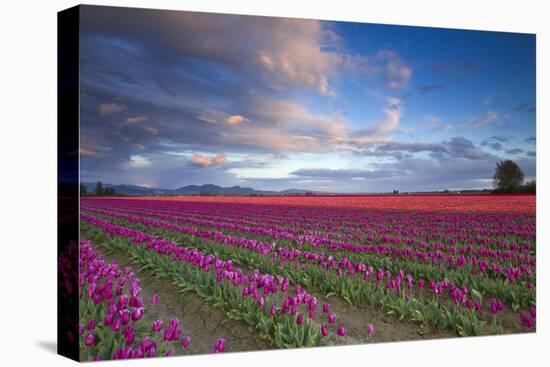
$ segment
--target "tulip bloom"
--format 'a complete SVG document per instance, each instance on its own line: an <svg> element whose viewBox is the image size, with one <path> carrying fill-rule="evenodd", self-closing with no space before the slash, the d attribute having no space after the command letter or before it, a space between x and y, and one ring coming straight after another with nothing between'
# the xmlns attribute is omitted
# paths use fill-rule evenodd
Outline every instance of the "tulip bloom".
<svg viewBox="0 0 550 367"><path fill-rule="evenodd" d="M89 330L93 330L95 328L96 324L95 320L94 319L90 319L87 324L87 329Z"/></svg>
<svg viewBox="0 0 550 367"><path fill-rule="evenodd" d="M324 303L322 307L323 313L328 313L330 310L330 304L328 303Z"/></svg>
<svg viewBox="0 0 550 367"><path fill-rule="evenodd" d="M300 315L299 313L296 319L296 324L298 325L302 325L303 321L303 316L300 312Z"/></svg>
<svg viewBox="0 0 550 367"><path fill-rule="evenodd" d="M214 353L223 353L225 350L225 339L221 338L218 338L216 341L214 348Z"/></svg>
<svg viewBox="0 0 550 367"><path fill-rule="evenodd" d="M152 332L159 332L161 329L163 324L163 320L159 319L152 322L152 328L151 326Z"/></svg>
<svg viewBox="0 0 550 367"><path fill-rule="evenodd" d="M181 345L183 348L187 348L189 346L190 342L190 338L189 336L185 336L182 338L182 342Z"/></svg>
<svg viewBox="0 0 550 367"><path fill-rule="evenodd" d="M337 332L338 335L342 337L346 335L346 328L343 326L339 326Z"/></svg>
<svg viewBox="0 0 550 367"><path fill-rule="evenodd" d="M136 308L132 313L131 317L133 321L138 321L142 317L144 310L142 307L138 307L140 308Z"/></svg>
<svg viewBox="0 0 550 367"><path fill-rule="evenodd" d="M96 338L94 333L89 333L85 338L84 342L87 347L94 345L95 341Z"/></svg>
<svg viewBox="0 0 550 367"><path fill-rule="evenodd" d="M159 301L160 298L159 295L155 294L153 295L152 295L151 299L151 303L152 305L156 305Z"/></svg>
<svg viewBox="0 0 550 367"><path fill-rule="evenodd" d="M330 313L328 316L328 320L329 324L334 324L334 323L336 320L336 314L334 313Z"/></svg>
<svg viewBox="0 0 550 367"><path fill-rule="evenodd" d="M372 323L369 323L367 329L368 335L370 336L374 335L374 327Z"/></svg>
<svg viewBox="0 0 550 367"><path fill-rule="evenodd" d="M273 303L273 306L272 304L269 311L269 315L272 317L274 317L276 314L276 307Z"/></svg>

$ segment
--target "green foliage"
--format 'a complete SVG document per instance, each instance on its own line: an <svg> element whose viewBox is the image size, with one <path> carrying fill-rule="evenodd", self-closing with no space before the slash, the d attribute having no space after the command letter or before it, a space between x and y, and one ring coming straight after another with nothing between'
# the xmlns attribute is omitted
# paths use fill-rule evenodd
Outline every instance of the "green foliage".
<svg viewBox="0 0 550 367"><path fill-rule="evenodd" d="M524 173L520 168L514 161L510 160L503 160L505 161L498 162L495 169L494 180L494 185L495 189L499 192L506 193L516 192L523 182L524 178Z"/></svg>

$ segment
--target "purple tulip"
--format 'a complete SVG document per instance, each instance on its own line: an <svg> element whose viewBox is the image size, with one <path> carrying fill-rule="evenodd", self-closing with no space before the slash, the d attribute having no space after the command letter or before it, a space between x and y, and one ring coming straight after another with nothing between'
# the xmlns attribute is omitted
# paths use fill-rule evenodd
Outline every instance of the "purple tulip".
<svg viewBox="0 0 550 367"><path fill-rule="evenodd" d="M533 327L535 323L533 317L529 316L531 315L523 314L524 313L520 314L520 320L522 324L529 328L531 328Z"/></svg>
<svg viewBox="0 0 550 367"><path fill-rule="evenodd" d="M79 335L82 336L84 332L85 329L83 325L81 324L79 324Z"/></svg>
<svg viewBox="0 0 550 367"><path fill-rule="evenodd" d="M274 317L276 314L276 307L273 303L273 306L272 304L269 311L269 315L272 317Z"/></svg>
<svg viewBox="0 0 550 367"><path fill-rule="evenodd" d="M303 316L301 312L300 315L299 313L296 319L296 324L298 325L302 325L303 321Z"/></svg>
<svg viewBox="0 0 550 367"><path fill-rule="evenodd" d="M337 334L341 337L345 336L346 334L346 328L343 326L339 326L337 330Z"/></svg>
<svg viewBox="0 0 550 367"><path fill-rule="evenodd" d="M152 322L152 328L151 326L152 332L158 332L162 329L163 321L164 320L159 319Z"/></svg>
<svg viewBox="0 0 550 367"><path fill-rule="evenodd" d="M87 347L94 345L96 338L94 333L89 333L85 338L84 342Z"/></svg>
<svg viewBox="0 0 550 367"><path fill-rule="evenodd" d="M189 346L190 342L190 338L189 336L185 336L182 338L182 342L181 345L183 348L187 348Z"/></svg>
<svg viewBox="0 0 550 367"><path fill-rule="evenodd" d="M321 333L323 337L326 337L328 334L328 329L326 325L324 323L321 327Z"/></svg>
<svg viewBox="0 0 550 367"><path fill-rule="evenodd" d="M530 310L530 314L532 318L536 318L536 307L531 307Z"/></svg>
<svg viewBox="0 0 550 367"><path fill-rule="evenodd" d="M216 341L214 348L214 353L223 353L225 350L225 339L223 338L218 338Z"/></svg>
<svg viewBox="0 0 550 367"><path fill-rule="evenodd" d="M322 307L323 314L324 313L328 313L330 310L330 304L328 303L324 303Z"/></svg>
<svg viewBox="0 0 550 367"><path fill-rule="evenodd" d="M117 331L121 328L122 324L120 317L119 319L116 319L111 325L112 330L116 332Z"/></svg>
<svg viewBox="0 0 550 367"><path fill-rule="evenodd" d="M173 356L174 352L172 349L169 349L165 354L165 356Z"/></svg>
<svg viewBox="0 0 550 367"><path fill-rule="evenodd" d="M131 316L131 312L125 309L120 314L120 319L123 325L127 325L130 320Z"/></svg>
<svg viewBox="0 0 550 367"><path fill-rule="evenodd" d="M93 330L95 328L96 324L95 320L94 319L90 319L87 324L87 329L89 330Z"/></svg>
<svg viewBox="0 0 550 367"><path fill-rule="evenodd" d="M143 307L140 307L133 310L131 317L133 321L138 321L142 316L144 311Z"/></svg>
<svg viewBox="0 0 550 367"><path fill-rule="evenodd" d="M329 324L334 324L334 323L336 320L336 314L334 313L330 313L328 316L328 320Z"/></svg>
<svg viewBox="0 0 550 367"><path fill-rule="evenodd" d="M495 314L503 310L503 306L504 308L503 302L494 298L492 298L490 304L490 309L491 313Z"/></svg>
<svg viewBox="0 0 550 367"><path fill-rule="evenodd" d="M112 314L108 313L109 314L106 314L103 320L104 327L105 326L110 326L112 323L113 318Z"/></svg>
<svg viewBox="0 0 550 367"><path fill-rule="evenodd" d="M159 301L160 298L158 294L153 294L151 298L151 303L152 305L156 305Z"/></svg>
<svg viewBox="0 0 550 367"><path fill-rule="evenodd" d="M370 336L374 335L374 327L372 323L369 323L367 329L368 335Z"/></svg>

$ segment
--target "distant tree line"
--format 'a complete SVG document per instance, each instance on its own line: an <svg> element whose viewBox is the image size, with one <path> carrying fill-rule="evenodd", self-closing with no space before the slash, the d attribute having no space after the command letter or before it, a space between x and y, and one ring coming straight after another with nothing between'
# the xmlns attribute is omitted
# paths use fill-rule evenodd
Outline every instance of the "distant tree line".
<svg viewBox="0 0 550 367"><path fill-rule="evenodd" d="M113 187L104 187L104 186L101 181L97 181L93 192L89 193L87 188L85 184L81 183L80 186L80 195L83 196L110 196L117 195Z"/></svg>

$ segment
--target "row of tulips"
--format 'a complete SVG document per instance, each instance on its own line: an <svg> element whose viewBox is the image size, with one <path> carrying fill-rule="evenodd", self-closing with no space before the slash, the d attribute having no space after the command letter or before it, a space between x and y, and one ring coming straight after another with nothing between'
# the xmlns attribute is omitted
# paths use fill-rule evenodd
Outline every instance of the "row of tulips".
<svg viewBox="0 0 550 367"><path fill-rule="evenodd" d="M272 341L279 347L294 347L322 345L327 343L326 337L316 319L317 298L298 286L294 287L294 293L289 294L289 279L281 276L275 277L257 270L247 273L240 268L234 266L232 261L222 260L213 255L203 254L200 250L179 245L172 241L150 235L144 232L117 225L103 219L81 214L82 220L100 230L100 235L105 234L111 237L100 241L108 248L131 256L134 261L155 271L157 275L167 278L178 284L183 292L194 291L208 303L224 310L229 317L242 320L258 330L261 336ZM307 309L308 318L304 321L301 309ZM281 307L276 305L282 303Z"/></svg>
<svg viewBox="0 0 550 367"><path fill-rule="evenodd" d="M116 262L108 263L98 254L90 241L81 241L79 259L79 294L80 322L79 327L81 360L90 360L144 358L173 354L175 345L180 344L184 349L190 345L190 337L182 334L180 322L177 318L171 318L165 327L162 319L154 320L150 328L143 318L144 314L149 307L154 307L159 301L159 295L153 295L149 303L145 302L141 296L141 290L139 278L130 267L120 268ZM213 353L223 352L225 344L224 338L219 338L214 345Z"/></svg>

